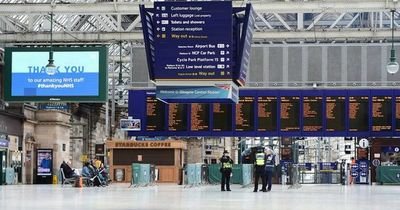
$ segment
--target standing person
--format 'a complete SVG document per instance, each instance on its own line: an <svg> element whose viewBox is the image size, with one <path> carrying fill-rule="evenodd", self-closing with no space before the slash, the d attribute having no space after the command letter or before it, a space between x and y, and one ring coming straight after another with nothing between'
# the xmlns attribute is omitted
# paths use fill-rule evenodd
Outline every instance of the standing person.
<svg viewBox="0 0 400 210"><path fill-rule="evenodd" d="M257 192L258 190L258 182L261 176L262 184L262 189L260 189L264 192L266 192L265 175L265 170L266 156L264 152L264 148L260 146L257 148L257 152L255 155L255 170L254 191L252 192Z"/></svg>
<svg viewBox="0 0 400 210"><path fill-rule="evenodd" d="M275 166L275 156L272 151L272 150L268 148L266 151L266 156L265 173L267 189L267 193L269 191L271 191L272 183L272 178Z"/></svg>
<svg viewBox="0 0 400 210"><path fill-rule="evenodd" d="M221 166L220 170L221 174L221 191L225 191L225 184L226 186L226 191L231 191L230 186L230 178L232 171L233 160L229 157L228 152L226 149L223 153L223 156L220 158Z"/></svg>
<svg viewBox="0 0 400 210"><path fill-rule="evenodd" d="M350 173L348 174L350 174L349 178L349 182L350 186L352 184L354 184L354 177L352 176L353 168L355 167L356 163L356 161L354 157L351 157L350 166L350 170L349 168Z"/></svg>

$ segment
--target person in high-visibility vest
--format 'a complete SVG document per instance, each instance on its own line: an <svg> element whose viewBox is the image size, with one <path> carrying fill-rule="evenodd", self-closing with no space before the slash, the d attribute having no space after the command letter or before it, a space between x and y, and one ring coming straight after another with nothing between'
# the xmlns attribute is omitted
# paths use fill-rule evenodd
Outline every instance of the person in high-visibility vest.
<svg viewBox="0 0 400 210"><path fill-rule="evenodd" d="M220 159L221 166L220 170L221 174L221 191L225 191L225 185L226 187L226 191L231 191L230 186L230 178L232 171L233 164L233 160L230 158L228 154L229 154L227 150L226 149L223 153L223 155Z"/></svg>
<svg viewBox="0 0 400 210"><path fill-rule="evenodd" d="M257 192L258 190L258 182L261 177L262 183L262 187L261 191L266 192L265 175L265 170L266 156L264 152L264 148L260 146L260 147L257 148L257 151L255 155L255 159L254 163L255 167L255 174L254 187L254 191L252 192Z"/></svg>

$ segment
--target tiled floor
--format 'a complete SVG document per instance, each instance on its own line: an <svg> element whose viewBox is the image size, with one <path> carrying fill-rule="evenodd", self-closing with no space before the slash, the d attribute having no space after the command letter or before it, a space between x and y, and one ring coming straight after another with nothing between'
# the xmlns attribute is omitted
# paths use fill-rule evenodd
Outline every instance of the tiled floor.
<svg viewBox="0 0 400 210"><path fill-rule="evenodd" d="M77 188L48 185L34 185L0 186L0 210L8 209L13 210L21 209L38 210L57 210L61 209L76 210L103 209L112 210L117 209L121 210L146 209L157 210L174 209L200 209L204 210L213 209L227 210L232 209L246 209L253 210L257 209L280 210L353 210L357 209L368 210L395 210L400 209L400 186L381 186L355 185L351 186L331 185L304 185L298 190L287 189L287 186L275 185L270 193L253 193L251 188L243 188L237 185L233 186L232 192L219 192L219 186L207 186L192 188L186 188L175 185L163 185L141 188L128 188L128 185L113 185L108 187L98 188Z"/></svg>

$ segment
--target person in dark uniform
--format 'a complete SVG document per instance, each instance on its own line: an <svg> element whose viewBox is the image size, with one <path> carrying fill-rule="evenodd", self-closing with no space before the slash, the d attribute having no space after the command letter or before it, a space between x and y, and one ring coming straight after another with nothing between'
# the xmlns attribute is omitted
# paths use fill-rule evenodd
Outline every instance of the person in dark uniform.
<svg viewBox="0 0 400 210"><path fill-rule="evenodd" d="M267 188L267 192L270 191L271 191L272 183L272 178L275 166L275 156L272 151L268 148L266 151L266 158L265 171L265 175Z"/></svg>
<svg viewBox="0 0 400 210"><path fill-rule="evenodd" d="M266 192L265 175L265 170L266 156L264 152L264 148L260 146L260 147L257 148L257 151L255 155L255 163L254 161L255 169L255 174L254 187L254 191L252 192L257 192L258 190L258 182L261 177L262 183L262 187L261 191Z"/></svg>
<svg viewBox="0 0 400 210"><path fill-rule="evenodd" d="M220 159L221 166L220 170L221 174L221 191L225 191L225 184L226 186L226 191L231 191L230 186L230 177L232 172L233 160L229 157L228 152L226 149L223 153L223 155Z"/></svg>

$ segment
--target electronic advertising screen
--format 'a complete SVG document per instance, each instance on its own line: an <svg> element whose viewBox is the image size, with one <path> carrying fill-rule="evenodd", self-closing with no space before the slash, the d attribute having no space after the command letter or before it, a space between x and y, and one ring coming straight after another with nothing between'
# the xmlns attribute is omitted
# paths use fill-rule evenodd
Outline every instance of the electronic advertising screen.
<svg viewBox="0 0 400 210"><path fill-rule="evenodd" d="M258 104L258 131L276 131L277 129L277 97L275 96L259 96L257 106Z"/></svg>
<svg viewBox="0 0 400 210"><path fill-rule="evenodd" d="M350 96L349 99L349 120L350 118L349 127L349 131L357 132L364 131L368 131L369 129L369 101L368 96Z"/></svg>
<svg viewBox="0 0 400 210"><path fill-rule="evenodd" d="M346 127L345 125L346 113L345 106L346 108L346 97L344 96L326 96L326 104L325 102L326 110L326 131L331 132L345 131Z"/></svg>
<svg viewBox="0 0 400 210"><path fill-rule="evenodd" d="M395 99L395 120L396 126L395 131L399 132L400 130L400 96L396 96Z"/></svg>
<svg viewBox="0 0 400 210"><path fill-rule="evenodd" d="M38 149L37 152L37 175L40 176L51 176L52 174L53 156L53 154L52 149Z"/></svg>
<svg viewBox="0 0 400 210"><path fill-rule="evenodd" d="M373 96L372 99L372 131L378 132L381 131L391 131L392 129L392 96Z"/></svg>
<svg viewBox="0 0 400 210"><path fill-rule="evenodd" d="M45 67L49 62L50 47L34 48L30 48L5 48L5 101L24 101L53 102L59 101L100 102L105 102L107 97L107 47L53 47L54 69L49 69Z"/></svg>
<svg viewBox="0 0 400 210"><path fill-rule="evenodd" d="M191 106L191 131L208 131L209 129L209 118L210 118L209 114L210 108L210 104L198 103L192 103Z"/></svg>
<svg viewBox="0 0 400 210"><path fill-rule="evenodd" d="M281 96L281 101L280 108L281 108L280 112L280 116L281 126L280 130L284 132L295 131L299 131L300 129L300 122L299 118L300 112L300 97L296 96Z"/></svg>
<svg viewBox="0 0 400 210"><path fill-rule="evenodd" d="M323 126L322 113L323 107L322 100L322 96L304 96L303 99L303 131L309 132L313 132L322 131Z"/></svg>
<svg viewBox="0 0 400 210"><path fill-rule="evenodd" d="M214 103L213 106L213 131L231 131L232 129L232 105L230 104L218 103Z"/></svg>
<svg viewBox="0 0 400 210"><path fill-rule="evenodd" d="M239 97L239 102L236 106L236 131L253 131L254 129L254 97L246 96L242 97Z"/></svg>

